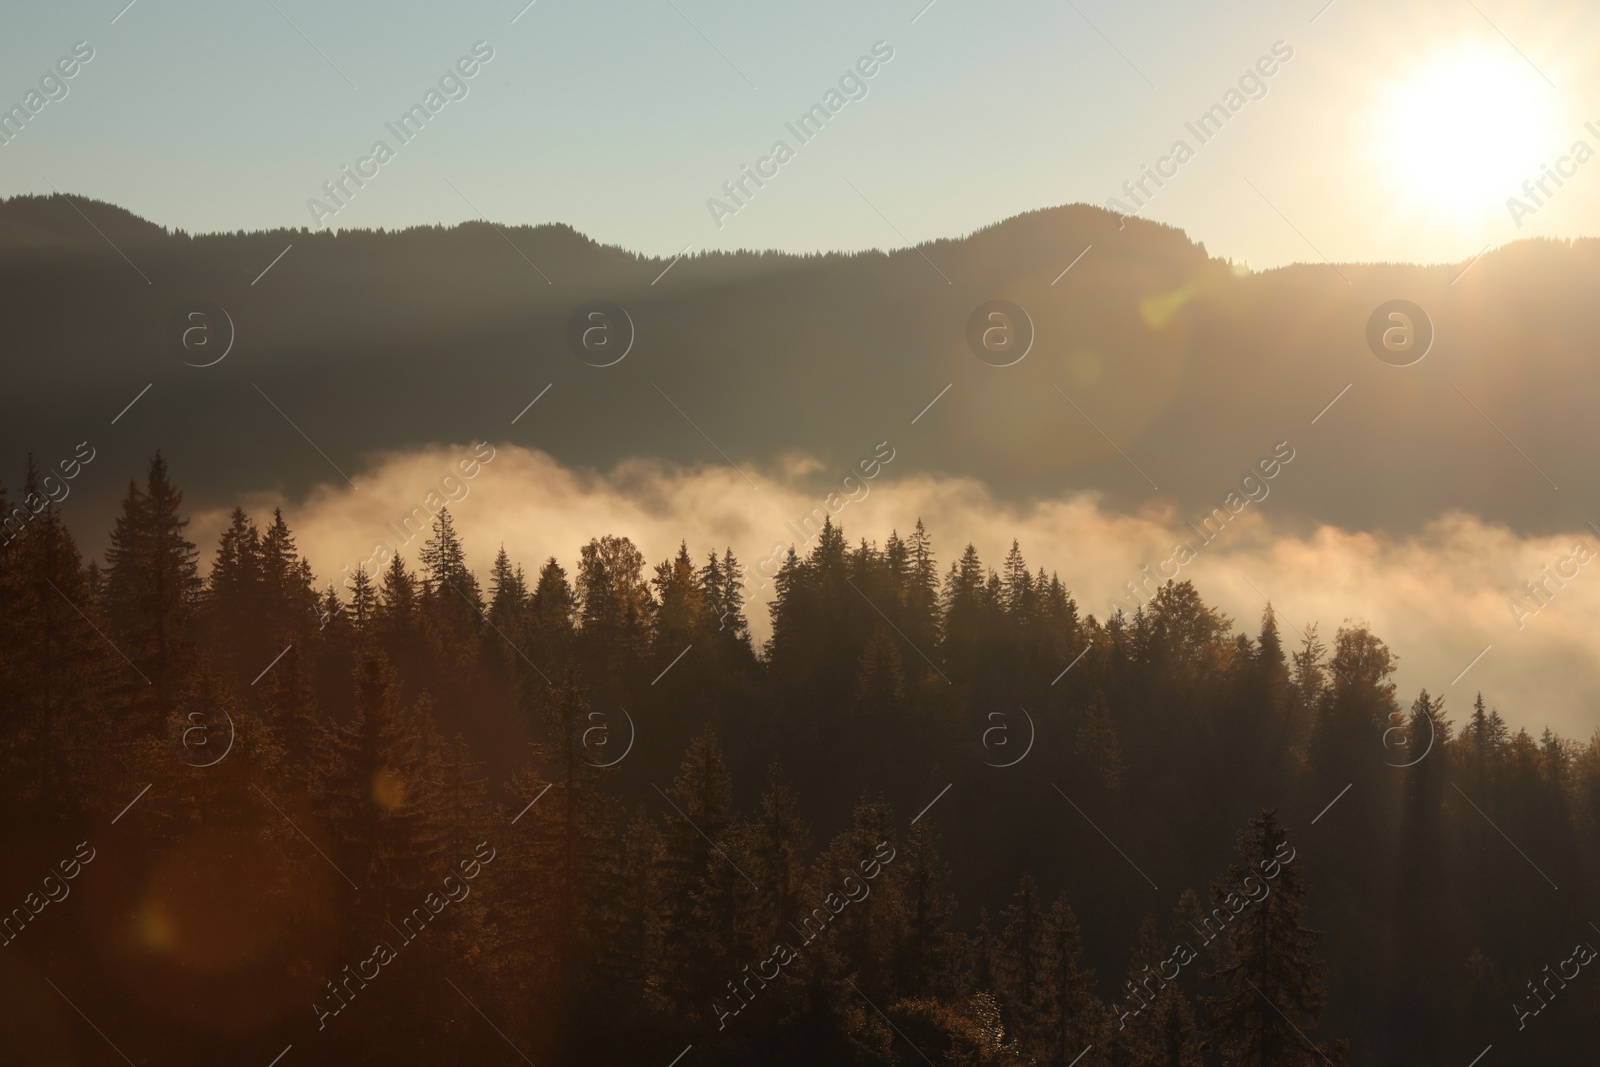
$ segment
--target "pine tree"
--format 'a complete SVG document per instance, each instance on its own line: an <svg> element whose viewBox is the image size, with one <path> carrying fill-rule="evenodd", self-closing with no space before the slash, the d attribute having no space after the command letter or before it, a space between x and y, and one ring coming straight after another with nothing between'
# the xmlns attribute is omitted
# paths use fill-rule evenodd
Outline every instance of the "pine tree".
<svg viewBox="0 0 1600 1067"><path fill-rule="evenodd" d="M417 608L415 580L405 566L403 557L397 555L392 557L385 572L380 591L380 613L386 621L396 625L411 625L414 621L414 614Z"/></svg>
<svg viewBox="0 0 1600 1067"><path fill-rule="evenodd" d="M552 556L541 568L530 606L536 635L533 655L536 662L555 663L565 662L571 653L577 609L576 596L568 582L564 570Z"/></svg>
<svg viewBox="0 0 1600 1067"><path fill-rule="evenodd" d="M1040 590L1040 631L1035 657L1041 665L1049 664L1072 665L1083 651L1087 640L1078 616L1077 605L1056 575L1052 574L1047 582L1042 567L1035 581L1036 589Z"/></svg>
<svg viewBox="0 0 1600 1067"><path fill-rule="evenodd" d="M271 755L286 764L281 768L274 767L275 777L286 777L301 784L305 796L321 799L337 770L341 754L339 729L322 714L317 702L313 676L305 649L292 647L250 690L259 697L260 709L256 714L261 728L270 730L277 744ZM336 659L325 646L315 658L318 672L340 665L346 669L346 687L355 674L354 648L341 649ZM252 725L235 723L235 737ZM329 629L342 625L336 620Z"/></svg>
<svg viewBox="0 0 1600 1067"><path fill-rule="evenodd" d="M906 909L906 931L896 962L896 987L911 996L935 994L948 996L955 992L954 955L948 924L955 910L955 899L944 889L950 873L940 854L937 833L930 819L925 818L910 826L893 874L899 885Z"/></svg>
<svg viewBox="0 0 1600 1067"><path fill-rule="evenodd" d="M655 588L658 605L654 611L656 656L674 656L684 648L697 641L704 645L712 631L711 623L714 618L707 592L697 572L684 541L674 559L657 564L652 584Z"/></svg>
<svg viewBox="0 0 1600 1067"><path fill-rule="evenodd" d="M549 681L532 666L537 662L530 654L535 630L529 594L521 567L512 564L503 544L496 557L490 576L490 601L485 617L488 624L481 637L489 660L498 665L498 675L511 691L515 702L524 709L532 708L538 694L548 687Z"/></svg>
<svg viewBox="0 0 1600 1067"><path fill-rule="evenodd" d="M1173 942L1161 942L1154 917L1147 917L1141 926L1139 938L1122 991L1123 1001L1112 1010L1118 1021L1108 1032L1112 1063L1156 1067L1202 1067L1203 1047L1191 1004L1182 987L1183 967L1194 960L1197 954L1187 942L1187 931L1174 932ZM1180 901L1179 923L1186 904Z"/></svg>
<svg viewBox="0 0 1600 1067"><path fill-rule="evenodd" d="M389 560L380 585L374 616L373 634L377 647L386 654L390 662L410 665L414 668L431 661L424 638L424 625L416 579L406 567L403 557L396 554Z"/></svg>
<svg viewBox="0 0 1600 1067"><path fill-rule="evenodd" d="M1464 738L1467 746L1466 757L1467 768L1474 785L1475 795L1486 796L1492 782L1506 734L1503 724L1486 709L1482 693L1476 695L1473 713Z"/></svg>
<svg viewBox="0 0 1600 1067"><path fill-rule="evenodd" d="M274 509L273 521L261 539L259 557L264 618L269 644L299 643L307 640L317 617L316 600L308 563L300 557L295 541L280 509Z"/></svg>
<svg viewBox="0 0 1600 1067"><path fill-rule="evenodd" d="M349 619L355 632L359 635L366 635L376 619L379 607L378 592L364 569L358 569L350 581Z"/></svg>
<svg viewBox="0 0 1600 1067"><path fill-rule="evenodd" d="M1000 915L1003 925L994 958L995 989L1002 1011L1002 1020L1027 1059L1040 1059L1047 1055L1051 1042L1051 1011L1056 999L1054 984L1056 973L1051 956L1051 932L1031 877L1025 874L1010 902Z"/></svg>
<svg viewBox="0 0 1600 1067"><path fill-rule="evenodd" d="M1097 690L1077 729L1074 751L1086 771L1095 776L1108 793L1118 793L1121 789L1127 768L1116 729L1112 721L1104 694Z"/></svg>
<svg viewBox="0 0 1600 1067"><path fill-rule="evenodd" d="M944 656L957 678L970 679L974 676L987 641L987 636L993 616L990 610L990 594L986 584L982 565L974 546L969 543L957 564L953 562L946 578L943 592Z"/></svg>
<svg viewBox="0 0 1600 1067"><path fill-rule="evenodd" d="M1017 628L1017 632L1026 632L1034 620L1036 590L1033 578L1021 553L1019 543L1014 539L1004 564L1001 579L1003 592L1002 601L1006 612Z"/></svg>
<svg viewBox="0 0 1600 1067"><path fill-rule="evenodd" d="M751 859L750 877L767 890L758 900L755 916L756 944L764 945L776 938L785 938L791 933L790 924L798 920L804 899L807 874L807 858L812 846L812 832L800 812L799 799L779 764L774 763L769 770L767 789L762 797L759 810L749 829L746 850Z"/></svg>
<svg viewBox="0 0 1600 1067"><path fill-rule="evenodd" d="M744 893L732 884L748 876L731 854L733 823L730 779L714 736L708 730L695 738L685 756L680 772L667 794L668 809L663 816L661 861L656 873L655 958L649 983L653 999L686 1019L719 1025L726 1012L739 1012L741 1003L724 984L739 976L739 967L751 960L755 945L740 944L737 910Z"/></svg>
<svg viewBox="0 0 1600 1067"><path fill-rule="evenodd" d="M643 872L624 869L618 849L629 828L600 785L609 773L583 758L583 733L590 725L588 696L570 666L542 705L548 741L536 747L537 771L531 763L513 783L514 806L507 819L504 877L515 898L495 900L493 922L504 929L516 956L506 967L511 975L534 972L526 987L542 1003L535 1047L551 1062L572 1062L608 1022L605 982L616 977L626 960L641 966L643 931L632 931L634 942L613 952L618 932L611 924L620 894L642 891ZM657 906L655 899L632 903L631 912L653 916Z"/></svg>
<svg viewBox="0 0 1600 1067"><path fill-rule="evenodd" d="M1249 698L1258 705L1260 728L1257 751L1252 755L1259 760L1269 751L1284 752L1290 738L1289 671L1275 612L1269 602L1263 613L1261 624L1254 650L1253 663L1254 670L1249 689Z"/></svg>
<svg viewBox="0 0 1600 1067"><path fill-rule="evenodd" d="M850 827L835 836L815 864L812 881L815 898L797 934L804 934L808 943L794 946L815 961L815 975L825 980L828 998L837 1012L848 1000L852 1011L861 996L843 979L848 976L858 990L881 1004L898 998L893 964L906 940L908 914L898 864L901 854L891 808L882 798L863 797L855 804ZM876 1017L869 1021L869 1030L876 1031L882 1024Z"/></svg>
<svg viewBox="0 0 1600 1067"><path fill-rule="evenodd" d="M709 554L708 561L699 574L701 587L705 590L714 631L711 639L724 653L724 660L738 669L747 669L755 663L748 625L744 612L743 568L729 547L719 562L715 552Z"/></svg>
<svg viewBox="0 0 1600 1067"><path fill-rule="evenodd" d="M435 781L429 773L425 744L427 731L432 728L425 705L408 709L400 705L395 673L382 653L369 653L356 670L356 704L354 720L334 732L333 768L329 773L325 798L326 817L339 843L340 865L380 913L408 911L410 898L428 887L437 830L437 809L433 807Z"/></svg>
<svg viewBox="0 0 1600 1067"><path fill-rule="evenodd" d="M700 587L704 592L707 610L713 620L717 620L719 629L725 628L724 618L724 584L722 563L714 550L709 552L707 562L697 573L697 580Z"/></svg>
<svg viewBox="0 0 1600 1067"><path fill-rule="evenodd" d="M919 647L930 648L938 645L941 635L941 627L938 571L931 540L920 517L906 543L909 569L906 599L907 615L905 630L909 639Z"/></svg>
<svg viewBox="0 0 1600 1067"><path fill-rule="evenodd" d="M465 550L447 507L441 509L433 521L431 534L419 556L422 572L421 608L428 638L440 663L449 665L453 671L474 663L484 612L483 597L476 578L466 563Z"/></svg>
<svg viewBox="0 0 1600 1067"><path fill-rule="evenodd" d="M1066 1067L1076 1061L1092 1046L1103 1046L1106 1041L1107 1027L1104 1007L1095 992L1095 974L1082 961L1081 928L1065 893L1057 898L1046 917L1047 959L1052 974L1049 985L1052 996L1049 1012L1049 1045L1046 1062L1052 1067Z"/></svg>
<svg viewBox="0 0 1600 1067"><path fill-rule="evenodd" d="M1403 788L1396 881L1406 888L1393 899L1396 957L1395 979L1400 986L1414 990L1406 1005L1393 1013L1390 1046L1398 1053L1417 1060L1427 1055L1424 1046L1447 1012L1444 991L1428 980L1430 974L1423 962L1431 946L1446 942L1444 902L1451 897L1450 887L1460 884L1446 840L1445 805L1449 776L1453 753L1451 724L1443 713L1443 698L1433 698L1423 689L1412 704L1406 728L1406 744L1392 748L1390 760L1410 763L1402 770Z"/></svg>
<svg viewBox="0 0 1600 1067"><path fill-rule="evenodd" d="M70 818L88 798L97 752L120 741L113 722L95 713L106 677L121 677L128 667L95 631L89 613L94 610L79 551L30 459L23 486L25 497L45 501L26 529L26 535L0 549L0 589L4 595L5 654L0 674L8 707L3 729L8 736L0 754L6 760L17 800L37 801L58 820Z"/></svg>
<svg viewBox="0 0 1600 1067"><path fill-rule="evenodd" d="M159 451L151 462L144 491L131 482L107 552L105 603L113 638L144 680L123 688L128 700L151 725L175 699L192 656L187 626L196 609L201 586L194 545L183 536L188 520L179 514L183 494L169 481L166 464Z"/></svg>
<svg viewBox="0 0 1600 1067"><path fill-rule="evenodd" d="M221 536L208 580L204 611L205 631L209 646L218 664L234 673L242 673L265 652L268 641L258 631L261 625L262 597L261 539L258 531L242 508L234 507L230 517L230 525Z"/></svg>
<svg viewBox="0 0 1600 1067"><path fill-rule="evenodd" d="M528 594L519 568L513 568L503 543L495 559L490 578L490 601L487 618L497 627L504 631L520 629L519 624Z"/></svg>
<svg viewBox="0 0 1600 1067"><path fill-rule="evenodd" d="M1140 927L1138 941L1130 959L1126 977L1117 993L1119 1002L1111 1008L1117 1024L1109 1030L1108 1057L1113 1067L1142 1067L1156 1062L1161 1026L1157 1017L1162 1007L1170 999L1170 984L1160 975L1160 963L1166 956L1158 937L1156 922L1152 916L1146 916Z"/></svg>
<svg viewBox="0 0 1600 1067"><path fill-rule="evenodd" d="M900 641L887 624L881 621L873 630L873 636L861 653L855 691L855 701L863 717L881 724L889 723L906 698L905 681L900 650ZM877 746L869 741L865 747L877 751Z"/></svg>
<svg viewBox="0 0 1600 1067"><path fill-rule="evenodd" d="M1212 1037L1226 1062L1247 1067L1308 1067L1342 1060L1343 1043L1307 1045L1317 1030L1326 995L1323 983L1323 965L1314 955L1320 934L1303 926L1307 889L1294 862L1295 852L1272 810L1262 810L1238 836L1238 864L1231 865L1224 880L1213 884L1212 893L1216 905L1234 916L1226 929L1230 960L1206 977L1224 987L1222 995L1206 999L1215 1021ZM1267 891L1267 896L1252 904L1246 895Z"/></svg>

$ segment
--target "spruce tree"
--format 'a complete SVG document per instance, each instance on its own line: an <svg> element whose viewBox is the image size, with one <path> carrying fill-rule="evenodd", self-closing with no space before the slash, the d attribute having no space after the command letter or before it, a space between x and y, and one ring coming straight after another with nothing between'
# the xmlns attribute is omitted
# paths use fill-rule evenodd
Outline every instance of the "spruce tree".
<svg viewBox="0 0 1600 1067"><path fill-rule="evenodd" d="M1028 1059L1041 1059L1047 1055L1051 1042L1051 1012L1056 1000L1054 982L1057 977L1051 956L1051 932L1031 876L1024 875L1010 902L1000 915L1003 925L994 957L995 989L1006 1029Z"/></svg>
<svg viewBox="0 0 1600 1067"><path fill-rule="evenodd" d="M483 597L476 578L467 565L464 546L454 527L448 508L442 508L433 520L431 535L419 555L422 572L420 603L427 637L439 662L453 672L475 663L484 610Z"/></svg>
<svg viewBox="0 0 1600 1067"><path fill-rule="evenodd" d="M541 567L530 605L536 635L534 657L536 662L557 663L565 662L571 654L577 611L576 596L567 579L566 572L552 556Z"/></svg>
<svg viewBox="0 0 1600 1067"><path fill-rule="evenodd" d="M730 778L714 736L707 730L693 740L671 789L665 791L666 809L662 816L662 850L656 877L655 957L650 982L653 999L683 1017L718 1027L725 1013L739 1012L742 1003L725 984L734 981L754 946L740 945L733 913L744 893L732 884L749 876L732 853L734 828Z"/></svg>
<svg viewBox="0 0 1600 1067"><path fill-rule="evenodd" d="M685 541L674 558L657 565L651 585L655 587L657 606L654 613L655 629L654 651L657 658L674 656L697 641L705 645L714 629L715 615L699 574L694 567Z"/></svg>
<svg viewBox="0 0 1600 1067"><path fill-rule="evenodd" d="M131 481L107 551L105 602L112 637L143 678L123 687L126 700L152 728L165 708L171 708L192 658L189 623L196 609L201 588L195 546L183 536L188 520L179 514L183 494L169 480L166 464L159 451L151 462L144 491Z"/></svg>
<svg viewBox="0 0 1600 1067"><path fill-rule="evenodd" d="M1022 555L1018 541L1014 540L1005 560L1001 576L1003 604L1007 614L1016 626L1019 633L1025 631L1033 621L1036 589L1033 578Z"/></svg>
<svg viewBox="0 0 1600 1067"><path fill-rule="evenodd" d="M308 563L300 557L294 538L280 509L274 509L273 522L261 538L259 555L264 619L268 642L282 648L285 644L305 642L314 630L317 616L317 603Z"/></svg>
<svg viewBox="0 0 1600 1067"><path fill-rule="evenodd" d="M972 679L976 671L993 616L989 610L989 594L981 562L974 545L968 544L959 561L953 564L946 577L942 597L942 613L944 628L943 654L952 671L959 679Z"/></svg>
<svg viewBox="0 0 1600 1067"><path fill-rule="evenodd" d="M513 568L503 543L496 556L490 575L490 602L488 612L489 620L503 631L518 629L520 620L528 594L519 568Z"/></svg>
<svg viewBox="0 0 1600 1067"><path fill-rule="evenodd" d="M1124 758L1117 730L1112 721L1106 698L1102 692L1097 691L1088 707L1084 710L1076 732L1074 751L1086 775L1092 775L1108 793L1114 794L1120 792L1128 768Z"/></svg>
<svg viewBox="0 0 1600 1067"><path fill-rule="evenodd" d="M1320 934L1303 926L1307 889L1286 832L1273 811L1264 809L1237 836L1237 861L1211 889L1215 905L1234 915L1227 929L1228 961L1205 977L1223 987L1223 993L1205 1000L1214 1020L1212 1038L1227 1063L1249 1067L1308 1067L1342 1060L1343 1043L1314 1042L1326 997L1323 965L1314 954ZM1246 894L1267 894L1252 904Z"/></svg>
<svg viewBox="0 0 1600 1067"><path fill-rule="evenodd" d="M45 494L30 457L23 496L45 501L20 538L0 550L0 590L4 595L6 653L0 673L8 707L3 730L10 735L0 753L9 765L18 800L38 801L59 820L67 818L87 800L99 753L123 740L115 732L115 720L97 713L106 679L126 680L128 666L94 629L92 600L78 549L53 500Z"/></svg>
<svg viewBox="0 0 1600 1067"><path fill-rule="evenodd" d="M806 898L807 858L812 846L812 833L800 811L799 799L779 764L769 767L768 785L747 836L746 850L751 860L750 877L766 890L757 899L754 911L755 944L763 946L792 936L792 924L798 922Z"/></svg>
<svg viewBox="0 0 1600 1067"><path fill-rule="evenodd" d="M940 853L939 836L931 818L923 818L910 827L893 872L906 906L906 930L895 964L897 988L907 995L953 995L958 983L954 973L957 955L947 926L955 910L955 899L945 888L951 873Z"/></svg>
<svg viewBox="0 0 1600 1067"><path fill-rule="evenodd" d="M427 665L432 658L427 649L420 597L416 579L406 566L403 558L397 554L390 558L380 585L374 616L373 634L377 648L383 652L391 662L409 665L414 669Z"/></svg>
<svg viewBox="0 0 1600 1067"><path fill-rule="evenodd" d="M873 742L881 739L884 732L880 726L892 722L894 715L906 698L905 678L900 651L900 640L887 623L881 622L872 630L872 637L861 652L855 690L855 702L860 711L863 726L870 722L881 724L876 732L879 736L866 741L866 748L877 751L879 746Z"/></svg>
<svg viewBox="0 0 1600 1067"><path fill-rule="evenodd" d="M364 568L357 570L351 579L349 586L349 618L355 633L367 636L369 627L374 623L378 610L378 592Z"/></svg>
<svg viewBox="0 0 1600 1067"><path fill-rule="evenodd" d="M1093 1046L1104 1046L1107 1030L1105 1009L1095 991L1095 974L1084 962L1080 925L1064 892L1056 900L1049 911L1046 922L1048 961L1052 974L1050 985L1052 997L1049 1013L1049 1046L1046 1061L1051 1067L1067 1067Z"/></svg>
<svg viewBox="0 0 1600 1067"><path fill-rule="evenodd" d="M931 648L939 643L941 632L938 571L931 540L920 517L906 543L909 569L906 601L908 617L905 629L909 639L920 647Z"/></svg>
<svg viewBox="0 0 1600 1067"><path fill-rule="evenodd" d="M237 674L243 673L265 653L270 640L260 632L263 608L261 542L260 534L243 509L235 507L230 516L230 523L221 536L207 583L203 615L206 642L218 666Z"/></svg>
<svg viewBox="0 0 1600 1067"><path fill-rule="evenodd" d="M428 705L408 707L401 704L395 672L382 653L369 652L358 665L355 676L355 716L351 722L334 730L332 761L325 797L326 817L338 841L343 868L360 888L364 898L382 911L402 913L410 909L409 898L428 887L438 826L436 784L427 763L426 734L432 727Z"/></svg>

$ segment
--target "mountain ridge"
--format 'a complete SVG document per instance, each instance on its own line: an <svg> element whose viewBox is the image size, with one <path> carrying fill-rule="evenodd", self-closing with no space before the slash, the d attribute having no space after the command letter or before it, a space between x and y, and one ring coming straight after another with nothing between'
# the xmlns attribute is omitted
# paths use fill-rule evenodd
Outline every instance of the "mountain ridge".
<svg viewBox="0 0 1600 1067"><path fill-rule="evenodd" d="M566 465L605 469L630 456L766 464L797 450L836 468L879 439L906 443L899 471L975 477L1014 501L1091 489L1125 512L1163 501L1193 515L1209 508L1241 468L1282 439L1311 446L1272 506L1279 519L1405 533L1454 508L1534 534L1583 528L1582 489L1600 489L1600 476L1570 459L1600 446L1600 433L1583 417L1600 395L1577 375L1600 323L1588 295L1600 277L1600 240L1516 242L1462 266L1301 264L1258 273L1213 257L1179 230L1077 204L1019 215L965 235L890 251L818 254L716 252L663 260L600 244L564 225L503 228L480 222L389 231L180 234L101 202L23 196L0 203L0 272L14 298L0 312L13 368L13 390L0 404L0 437L14 481L25 453L67 450L142 396L113 432L129 472L162 447L201 502L229 502L246 489L278 487L294 496L337 476L319 450L348 470L369 455L430 442L501 438L544 449ZM1407 369L1381 363L1364 342L1369 317L1394 298L1423 305L1438 334L1428 358ZM1002 369L978 360L965 336L975 309L998 298L1025 308L1038 340L1022 362ZM596 298L626 306L637 337L625 361L600 369L568 350L568 320ZM193 367L167 342L172 315L196 298L224 307L238 334L226 361ZM514 426L511 419L549 385L554 400ZM1532 389L1540 407L1521 409L1499 400ZM103 512L117 494L104 486L84 490Z"/></svg>

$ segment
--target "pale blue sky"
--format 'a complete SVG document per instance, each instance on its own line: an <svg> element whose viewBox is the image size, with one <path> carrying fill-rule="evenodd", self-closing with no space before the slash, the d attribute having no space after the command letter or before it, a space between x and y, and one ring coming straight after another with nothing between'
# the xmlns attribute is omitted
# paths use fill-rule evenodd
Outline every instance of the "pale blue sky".
<svg viewBox="0 0 1600 1067"><path fill-rule="evenodd" d="M393 227L473 218L462 194L495 222L564 222L602 241L658 255L703 248L860 249L959 234L1022 211L1080 200L1102 204L1172 143L1279 39L1295 54L1153 200L1146 215L1184 228L1213 251L1261 267L1315 258L1456 260L1519 236L1600 234L1600 161L1586 166L1517 230L1504 202L1567 150L1600 113L1591 53L1600 23L1594 4L1492 0L1354 0L1267 2L1051 0L819 0L801 5L702 0L538 0L512 24L526 0L327 5L303 0L136 0L99 1L7 7L0 49L0 104L16 103L75 41L88 40L97 54L0 154L0 195L63 190L115 202L159 223L194 231L310 225L306 201L345 164L351 164L477 40L488 41L496 56L333 220L338 226ZM784 130L880 39L894 47L894 59L720 231L705 202L788 133ZM1465 121L1457 135L1411 115L1435 135L1409 156L1378 132L1395 112L1393 88L1423 78L1423 99ZM1426 73L1440 56L1464 55L1470 83L1484 94L1468 100Z"/></svg>

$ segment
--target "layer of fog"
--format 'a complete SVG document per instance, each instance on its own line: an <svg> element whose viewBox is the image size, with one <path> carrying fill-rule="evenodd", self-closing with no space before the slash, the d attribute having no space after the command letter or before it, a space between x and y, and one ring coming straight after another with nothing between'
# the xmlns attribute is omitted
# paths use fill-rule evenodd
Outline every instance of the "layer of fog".
<svg viewBox="0 0 1600 1067"><path fill-rule="evenodd" d="M1600 655L1591 624L1600 606L1600 568L1588 564L1598 543L1589 530L1552 538L1526 538L1460 513L1442 515L1415 537L1396 540L1324 526L1305 536L1275 531L1271 497L1246 505L1207 543L1172 513L1117 514L1102 509L1092 495L1079 494L1020 508L1001 503L974 480L897 476L892 462L832 501L848 539L881 541L894 529L905 535L920 516L933 539L942 573L968 542L996 569L1016 537L1031 568L1058 572L1084 612L1104 618L1114 597L1131 606L1126 583L1156 573L1181 541L1196 551L1178 573L1252 636L1270 596L1290 643L1299 643L1299 628L1315 622L1326 644L1345 619L1365 622L1398 653L1400 695L1408 702L1420 687L1445 696L1447 712L1459 723L1479 690L1513 724L1587 740L1600 723ZM698 562L727 545L754 573L776 548L795 542L800 523L840 481L798 456L778 469L685 468L639 459L601 473L569 470L540 452L500 444L488 462L472 468L473 447L455 444L378 457L355 481L324 485L303 500L287 501L271 493L242 494L239 501L261 523L280 504L322 585L382 556L377 545L395 548L415 567L422 537L403 543L402 517L448 504L475 570L484 582L500 545L532 575L552 555L573 573L580 545L605 533L630 536L651 562L669 557L685 539ZM190 530L206 564L227 519L226 509L197 513ZM773 592L752 574L747 592L752 629L760 640L771 630L765 606ZM1543 604L1528 597L1523 582L1543 582ZM461 475L463 459L476 477Z"/></svg>

